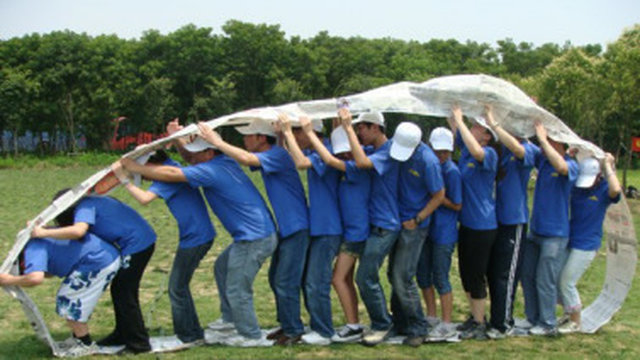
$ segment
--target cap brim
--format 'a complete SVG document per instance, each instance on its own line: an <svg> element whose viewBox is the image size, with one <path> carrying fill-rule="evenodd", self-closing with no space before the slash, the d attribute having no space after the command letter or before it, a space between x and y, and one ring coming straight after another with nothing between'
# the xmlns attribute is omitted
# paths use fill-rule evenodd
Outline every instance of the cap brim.
<svg viewBox="0 0 640 360"><path fill-rule="evenodd" d="M445 142L432 142L431 145L432 149L437 151L444 150L449 151L453 151L453 147L452 144Z"/></svg>
<svg viewBox="0 0 640 360"><path fill-rule="evenodd" d="M151 151L140 156L135 161L141 165L142 165L146 164L151 156L155 154L155 151Z"/></svg>
<svg viewBox="0 0 640 360"><path fill-rule="evenodd" d="M594 183L596 179L597 175L580 175L576 181L575 186L581 188L587 188L591 187Z"/></svg>
<svg viewBox="0 0 640 360"><path fill-rule="evenodd" d="M203 151L207 149L215 149L215 146L214 146L200 137L197 138L192 142L184 145L184 149L192 153L199 152Z"/></svg>
<svg viewBox="0 0 640 360"><path fill-rule="evenodd" d="M411 148L402 146L396 143L392 143L390 150L390 154L391 158L392 158L399 161L406 161L412 154L414 152L415 148Z"/></svg>
<svg viewBox="0 0 640 360"><path fill-rule="evenodd" d="M250 125L246 125L248 126L239 126L235 128L240 134L245 135L252 135L256 133L250 128Z"/></svg>

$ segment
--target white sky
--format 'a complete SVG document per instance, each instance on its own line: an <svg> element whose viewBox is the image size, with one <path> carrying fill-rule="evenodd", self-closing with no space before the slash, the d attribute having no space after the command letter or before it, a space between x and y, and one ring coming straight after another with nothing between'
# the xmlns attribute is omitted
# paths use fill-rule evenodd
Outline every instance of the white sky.
<svg viewBox="0 0 640 360"><path fill-rule="evenodd" d="M254 23L279 24L287 36L297 35L308 39L324 29L331 35L346 37L359 35L368 38L387 37L425 42L431 39L456 39L462 42L469 40L495 45L496 40L511 38L516 42L526 41L539 45L548 42L559 44L569 41L575 45L598 43L605 45L616 40L625 29L640 21L640 0L438 0L320 0L314 2L303 0L105 0L0 0L0 39L7 39L35 32L42 33L67 29L92 35L115 34L122 38L139 38L145 30L156 29L165 35L191 22L199 27L211 27L214 33L222 33L221 27L229 18Z"/></svg>

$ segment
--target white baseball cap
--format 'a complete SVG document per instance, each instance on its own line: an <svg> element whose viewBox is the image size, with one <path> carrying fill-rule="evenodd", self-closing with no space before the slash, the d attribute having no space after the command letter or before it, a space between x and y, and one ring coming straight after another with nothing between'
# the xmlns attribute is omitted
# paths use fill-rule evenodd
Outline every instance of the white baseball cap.
<svg viewBox="0 0 640 360"><path fill-rule="evenodd" d="M323 123L321 119L312 119L311 121L313 130L314 132L318 132L320 133L324 131ZM300 128L301 126L300 122L296 121L297 122L291 122L291 126L294 128Z"/></svg>
<svg viewBox="0 0 640 360"><path fill-rule="evenodd" d="M184 149L190 152L199 152L203 151L207 149L217 149L215 146L210 143L199 136L197 136L196 139L189 143L184 145Z"/></svg>
<svg viewBox="0 0 640 360"><path fill-rule="evenodd" d="M241 126L234 128L243 135L250 135L259 134L273 137L277 137L275 131L271 123L261 119L255 119L247 126Z"/></svg>
<svg viewBox="0 0 640 360"><path fill-rule="evenodd" d="M575 184L576 187L583 188L587 188L591 187L594 183L597 177L600 172L600 162L596 159L592 157L588 157L579 162L579 174Z"/></svg>
<svg viewBox="0 0 640 360"><path fill-rule="evenodd" d="M343 127L339 126L334 129L331 134L331 142L333 150L333 154L337 154L351 151L351 147L348 138L347 134Z"/></svg>
<svg viewBox="0 0 640 360"><path fill-rule="evenodd" d="M444 127L436 127L430 134L429 141L433 150L445 150L453 152L454 148L454 143L453 136L452 132L448 129Z"/></svg>
<svg viewBox="0 0 640 360"><path fill-rule="evenodd" d="M411 156L421 140L422 134L420 127L413 123L409 122L403 122L398 125L395 131L390 151L390 157L399 161L406 161Z"/></svg>
<svg viewBox="0 0 640 360"><path fill-rule="evenodd" d="M477 123L489 131L489 132L492 136L495 142L499 140L499 138L497 134L487 123L485 118L480 116L474 118L475 122Z"/></svg>
<svg viewBox="0 0 640 360"><path fill-rule="evenodd" d="M365 122L379 125L383 127L385 126L385 120L383 114L380 112L368 112L364 113L361 113L356 119L352 121L352 124L356 124L361 122Z"/></svg>

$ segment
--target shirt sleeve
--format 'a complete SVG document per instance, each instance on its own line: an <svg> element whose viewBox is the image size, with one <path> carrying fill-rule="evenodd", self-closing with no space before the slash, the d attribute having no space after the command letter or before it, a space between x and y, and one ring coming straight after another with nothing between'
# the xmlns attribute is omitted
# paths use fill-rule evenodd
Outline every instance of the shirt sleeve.
<svg viewBox="0 0 640 360"><path fill-rule="evenodd" d="M457 204L462 204L462 185L461 174L457 168L452 168L445 174L446 188L446 196L452 203Z"/></svg>
<svg viewBox="0 0 640 360"><path fill-rule="evenodd" d="M151 185L148 190L149 191L157 195L157 196L166 200L172 197L175 193L180 185L180 183L175 184L171 183L167 183L158 181L153 181Z"/></svg>
<svg viewBox="0 0 640 360"><path fill-rule="evenodd" d="M24 253L25 261L25 267L24 274L28 274L34 272L40 271L47 272L48 270L48 253L42 243L32 243L27 246Z"/></svg>
<svg viewBox="0 0 640 360"><path fill-rule="evenodd" d="M283 148L281 152L279 149L272 147L270 150L262 152L254 153L258 158L260 162L260 166L265 173L275 173L280 172L285 170L288 162L287 160L291 160L286 158L288 154Z"/></svg>
<svg viewBox="0 0 640 360"><path fill-rule="evenodd" d="M96 210L94 206L85 202L80 202L75 210L74 217L74 223L84 222L90 225L95 225L96 217Z"/></svg>
<svg viewBox="0 0 640 360"><path fill-rule="evenodd" d="M216 171L216 165L210 161L208 162L202 163L182 168L183 173L185 176L190 186L196 187L205 186L203 187L211 186L215 184L215 179L218 175Z"/></svg>
<svg viewBox="0 0 640 360"><path fill-rule="evenodd" d="M566 161L568 166L568 177L569 181L574 182L576 181L579 174L579 167L578 163L574 160L573 159L565 158Z"/></svg>
<svg viewBox="0 0 640 360"><path fill-rule="evenodd" d="M356 167L355 161L351 160L349 160L344 162L345 164L345 177L347 181L352 182L353 182L357 180L359 176L363 176L361 175L368 170L364 169L360 169Z"/></svg>
<svg viewBox="0 0 640 360"><path fill-rule="evenodd" d="M522 144L525 150L524 158L521 160L524 167L527 168L531 168L535 166L536 164L536 156L538 152L539 154L539 148L535 145L529 142L527 142Z"/></svg>
<svg viewBox="0 0 640 360"><path fill-rule="evenodd" d="M425 170L424 174L426 187L430 194L433 194L443 189L444 187L444 180L443 182L441 167L437 158L430 160L425 155Z"/></svg>
<svg viewBox="0 0 640 360"><path fill-rule="evenodd" d="M324 176L327 170L327 166L326 164L321 158L317 152L312 152L312 153L308 155L308 160L309 159L312 165L313 169L317 172L320 177Z"/></svg>
<svg viewBox="0 0 640 360"><path fill-rule="evenodd" d="M497 171L498 158L495 149L489 146L484 146L483 149L485 153L485 155L481 165L482 165L482 169L486 171L493 171L493 172Z"/></svg>

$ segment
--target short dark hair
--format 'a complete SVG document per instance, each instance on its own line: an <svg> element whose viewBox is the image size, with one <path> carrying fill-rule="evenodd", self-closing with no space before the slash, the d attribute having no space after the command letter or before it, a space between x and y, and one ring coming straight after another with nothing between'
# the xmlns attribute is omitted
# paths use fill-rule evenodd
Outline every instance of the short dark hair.
<svg viewBox="0 0 640 360"><path fill-rule="evenodd" d="M265 135L267 143L270 145L272 145L276 144L277 138L273 136Z"/></svg>
<svg viewBox="0 0 640 360"><path fill-rule="evenodd" d="M74 224L74 215L77 202L70 206L57 216L56 215L55 221L58 226L69 226ZM72 189L70 188L65 188L60 190L54 195L53 200L57 199Z"/></svg>
<svg viewBox="0 0 640 360"><path fill-rule="evenodd" d="M154 151L156 153L149 157L148 162L148 163L153 164L162 164L169 159L169 158L168 154L163 150L162 149Z"/></svg>

